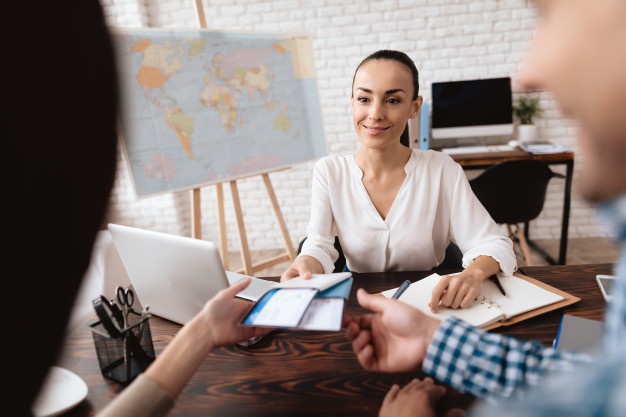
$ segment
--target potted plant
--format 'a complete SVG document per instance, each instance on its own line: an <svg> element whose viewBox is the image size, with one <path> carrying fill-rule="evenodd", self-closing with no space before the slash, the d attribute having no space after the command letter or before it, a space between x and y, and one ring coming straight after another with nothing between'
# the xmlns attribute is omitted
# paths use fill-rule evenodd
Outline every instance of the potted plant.
<svg viewBox="0 0 626 417"><path fill-rule="evenodd" d="M539 115L542 111L539 98L530 94L522 94L518 99L513 108L513 111L519 122L518 129L518 140L521 142L534 142L537 138L536 129L536 125L534 125L534 118Z"/></svg>

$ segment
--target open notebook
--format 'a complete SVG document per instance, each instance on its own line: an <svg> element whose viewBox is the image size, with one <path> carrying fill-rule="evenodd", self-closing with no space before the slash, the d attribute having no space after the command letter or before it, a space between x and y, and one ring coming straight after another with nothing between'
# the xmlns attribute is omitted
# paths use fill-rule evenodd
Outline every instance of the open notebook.
<svg viewBox="0 0 626 417"><path fill-rule="evenodd" d="M498 275L501 284L504 288L507 295L502 295L495 284L490 279L483 282L481 293L470 307L463 309L441 308L437 314L432 313L428 306L433 289L441 277L436 273L411 284L407 290L402 294L399 300L420 309L426 314L440 319L455 316L475 326L490 329L504 325L512 324L543 313L575 303L580 299L532 278L516 273L512 276ZM394 288L381 293L389 299L397 289Z"/></svg>

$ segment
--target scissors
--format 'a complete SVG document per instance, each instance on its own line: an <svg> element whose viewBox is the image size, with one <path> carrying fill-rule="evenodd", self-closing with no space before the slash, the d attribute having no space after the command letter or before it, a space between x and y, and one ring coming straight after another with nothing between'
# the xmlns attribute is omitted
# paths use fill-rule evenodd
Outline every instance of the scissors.
<svg viewBox="0 0 626 417"><path fill-rule="evenodd" d="M133 290L119 286L116 286L116 298L118 303L121 307L122 311L123 328L125 329L129 326L128 314L134 303L134 294Z"/></svg>

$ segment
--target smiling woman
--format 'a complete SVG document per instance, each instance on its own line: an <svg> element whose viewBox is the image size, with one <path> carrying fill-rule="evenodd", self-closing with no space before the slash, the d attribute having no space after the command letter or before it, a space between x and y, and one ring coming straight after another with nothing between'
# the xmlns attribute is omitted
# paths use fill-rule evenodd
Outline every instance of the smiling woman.
<svg viewBox="0 0 626 417"><path fill-rule="evenodd" d="M411 58L401 51L380 50L365 58L356 69L353 79L351 102L354 128L361 144L359 151L350 156L331 155L319 160L314 167L311 214L306 239L299 255L281 276L282 280L314 273L331 273L338 256L334 243L337 235L345 254L348 270L355 272L367 272L427 270L437 266L444 260L446 249L450 243L456 243L464 254L463 261L464 271L458 275L445 277L432 295L435 304L465 308L477 294L482 280L501 270L511 274L517 267L511 241L502 233L472 192L463 170L446 154L430 150L411 149L402 144L401 139L409 120L418 115L422 102L419 92L419 73Z"/></svg>

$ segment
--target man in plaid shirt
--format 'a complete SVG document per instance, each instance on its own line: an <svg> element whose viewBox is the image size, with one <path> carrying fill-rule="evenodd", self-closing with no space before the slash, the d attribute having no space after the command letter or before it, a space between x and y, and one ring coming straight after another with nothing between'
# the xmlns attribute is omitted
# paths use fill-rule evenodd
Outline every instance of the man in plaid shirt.
<svg viewBox="0 0 626 417"><path fill-rule="evenodd" d="M398 301L371 295L360 289L357 294L359 303L373 313L348 319L347 333L359 361L365 369L386 372L407 372L421 370L447 385L482 399L469 413L479 416L626 416L626 113L626 2L622 0L548 0L534 2L539 9L538 26L518 80L522 88L529 91L544 89L552 92L564 113L578 121L578 141L585 159L584 174L577 177L577 190L587 201L598 206L601 218L614 233L623 250L615 271L617 276L614 299L607 309L603 352L597 357L558 351L535 342L526 342L481 330L454 318L440 322ZM391 388L382 405L380 416L434 415L434 405L446 390L429 378L413 381L402 388L396 385ZM458 415L461 410L449 410L450 415Z"/></svg>

